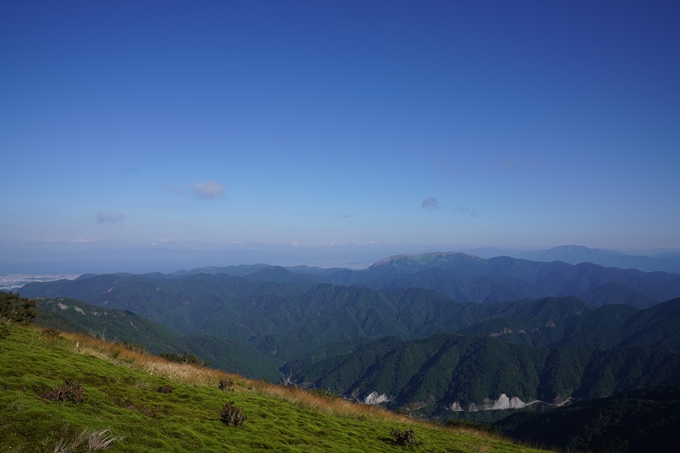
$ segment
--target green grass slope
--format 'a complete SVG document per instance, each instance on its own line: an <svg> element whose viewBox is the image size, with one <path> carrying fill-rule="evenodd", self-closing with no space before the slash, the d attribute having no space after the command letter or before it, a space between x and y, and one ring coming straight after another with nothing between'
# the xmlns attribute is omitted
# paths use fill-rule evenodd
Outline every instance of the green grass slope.
<svg viewBox="0 0 680 453"><path fill-rule="evenodd" d="M493 436L467 431L453 431L399 417L372 407L358 406L337 398L325 398L297 389L279 387L193 366L167 363L153 356L141 355L82 336L52 337L43 335L38 329L12 326L9 337L0 339L0 452L54 452L59 442L70 443L84 430L111 429L106 435L124 438L112 442L110 451L143 452L233 452L256 451L299 452L375 452L404 451L404 447L393 446L390 437L390 430L413 428L422 445L411 450L423 452L528 452L535 451ZM84 389L82 403L54 401L41 397L67 379L81 381ZM219 413L224 404L232 399L248 418L241 426L230 427L219 421ZM172 386L172 393L157 392L160 386ZM219 379L226 382L225 391L218 388ZM86 442L74 451L88 451Z"/></svg>

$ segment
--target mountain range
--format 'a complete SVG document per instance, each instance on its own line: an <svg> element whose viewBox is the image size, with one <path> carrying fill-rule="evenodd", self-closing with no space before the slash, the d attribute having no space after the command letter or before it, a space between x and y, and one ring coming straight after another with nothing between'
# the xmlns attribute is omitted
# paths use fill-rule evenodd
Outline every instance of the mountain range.
<svg viewBox="0 0 680 453"><path fill-rule="evenodd" d="M286 361L309 354L319 357L321 347L362 338L393 336L416 338L443 332L456 332L477 323L507 316L497 306L508 301L544 299L548 297L579 297L581 311L613 303L645 308L680 296L680 275L660 272L651 273L602 267L588 263L573 265L560 262L542 263L503 257L486 260L461 253L432 253L421 255L401 255L385 259L362 271L343 269L309 273L306 267L296 269L300 274L281 267L260 265L235 267L232 271L243 276L189 272L177 274L120 274L84 275L77 279L25 285L20 291L23 296L48 298L69 297L102 307L129 311L190 336L205 335L247 343L264 353ZM537 345L552 341L536 339L530 342Z"/></svg>
<svg viewBox="0 0 680 453"><path fill-rule="evenodd" d="M269 266L265 264L203 268L164 274L86 274L77 279L27 284L20 290L21 296L38 298L41 325L97 335L106 332L107 338L145 345L152 353L194 354L214 366L253 377L280 378L361 401L442 419L497 412L486 420L500 419L522 408L540 410L580 401L585 402L643 388L680 383L680 274L605 267L592 263L540 262L502 256L485 259L457 252L391 256L363 270ZM529 437L522 428L503 428L509 435ZM592 436L593 443L612 439ZM580 433L560 442L568 444Z"/></svg>

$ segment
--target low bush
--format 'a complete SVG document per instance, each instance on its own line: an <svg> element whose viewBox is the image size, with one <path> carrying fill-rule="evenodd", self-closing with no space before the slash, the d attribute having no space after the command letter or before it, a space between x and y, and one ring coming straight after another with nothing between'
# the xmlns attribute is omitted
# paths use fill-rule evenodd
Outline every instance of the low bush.
<svg viewBox="0 0 680 453"><path fill-rule="evenodd" d="M479 431L483 431L488 432L492 434L500 434L501 432L500 427L491 425L484 423L480 423L468 420L450 419L445 422L445 426L449 428L466 428L473 429Z"/></svg>
<svg viewBox="0 0 680 453"><path fill-rule="evenodd" d="M247 416L242 413L242 407L234 407L234 401L231 401L224 405L220 413L220 419L228 426L238 426L247 420Z"/></svg>
<svg viewBox="0 0 680 453"><path fill-rule="evenodd" d="M46 338L56 338L60 337L60 331L54 328L46 328L42 330L42 336Z"/></svg>
<svg viewBox="0 0 680 453"><path fill-rule="evenodd" d="M310 392L322 397L331 399L338 398L338 395L326 389L322 388L318 388L314 389L309 389Z"/></svg>
<svg viewBox="0 0 680 453"><path fill-rule="evenodd" d="M36 305L36 300L22 298L19 296L10 292L8 293L0 292L0 323L12 322L20 324L28 324L38 315L34 308Z"/></svg>
<svg viewBox="0 0 680 453"><path fill-rule="evenodd" d="M230 392L234 391L234 381L230 378L226 378L228 379L220 379L219 382L218 388L223 391Z"/></svg>
<svg viewBox="0 0 680 453"><path fill-rule="evenodd" d="M54 388L51 392L41 395L42 397L52 401L69 401L75 403L79 403L83 401L83 396L84 390L81 382L70 379L66 379L64 383Z"/></svg>
<svg viewBox="0 0 680 453"><path fill-rule="evenodd" d="M417 446L422 445L422 442L416 440L414 431L411 427L403 431L397 429L393 429L390 433L390 436L394 445L401 446Z"/></svg>
<svg viewBox="0 0 680 453"><path fill-rule="evenodd" d="M118 342L113 344L124 346L123 347L131 351L136 352L142 354L146 354L148 351L146 347L146 346L139 344L126 341L122 341L124 342Z"/></svg>
<svg viewBox="0 0 680 453"><path fill-rule="evenodd" d="M172 353L165 352L160 354L160 358L161 357L168 361L173 362L187 364L196 365L204 367L210 367L211 363L203 360L199 358L193 354L185 353L182 356Z"/></svg>

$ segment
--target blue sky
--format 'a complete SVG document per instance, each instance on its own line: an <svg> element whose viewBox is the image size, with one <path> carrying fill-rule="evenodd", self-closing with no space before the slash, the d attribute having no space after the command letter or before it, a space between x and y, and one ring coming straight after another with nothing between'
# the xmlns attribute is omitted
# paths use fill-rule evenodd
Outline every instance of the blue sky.
<svg viewBox="0 0 680 453"><path fill-rule="evenodd" d="M241 247L375 247L407 251L485 247L538 248L567 244L622 250L680 248L680 2L355 2L21 1L0 4L0 152L2 156L0 245L3 249L162 247L193 249Z"/></svg>

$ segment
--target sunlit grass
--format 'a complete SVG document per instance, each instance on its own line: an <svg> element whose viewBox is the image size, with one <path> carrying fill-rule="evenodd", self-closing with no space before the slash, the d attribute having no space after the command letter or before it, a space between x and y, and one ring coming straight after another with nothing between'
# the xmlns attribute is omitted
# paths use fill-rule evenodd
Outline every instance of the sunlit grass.
<svg viewBox="0 0 680 453"><path fill-rule="evenodd" d="M417 452L507 452L536 451L492 435L464 429L451 430L386 411L377 407L355 404L337 397L325 397L296 388L279 386L197 366L168 362L158 357L130 351L121 346L103 342L90 337L63 333L60 338L45 338L38 329L15 328L9 338L0 342L0 452L54 452L60 441L64 445L85 436L75 451L86 451L90 434L99 433L101 443L114 438L109 451L145 452L150 451L203 451L207 452L248 451L321 452L325 451L360 452L404 451L403 447L392 446L390 430L413 427L422 446L414 447ZM48 401L40 395L70 377L83 382L84 398L82 403ZM239 427L227 427L219 418L221 408L229 401L234 401L248 418ZM172 393L158 393L160 386L172 386Z"/></svg>

